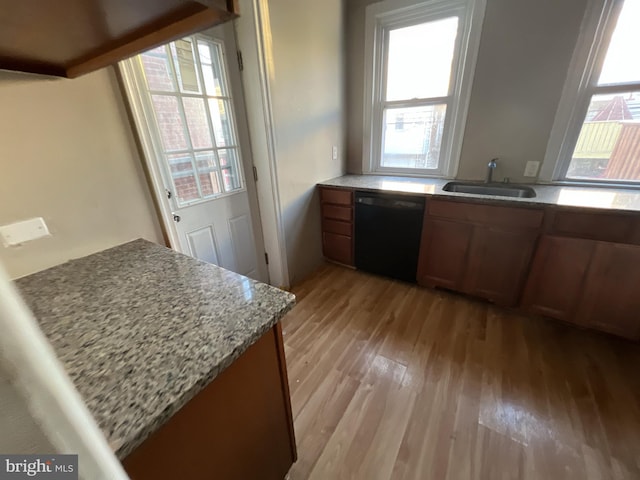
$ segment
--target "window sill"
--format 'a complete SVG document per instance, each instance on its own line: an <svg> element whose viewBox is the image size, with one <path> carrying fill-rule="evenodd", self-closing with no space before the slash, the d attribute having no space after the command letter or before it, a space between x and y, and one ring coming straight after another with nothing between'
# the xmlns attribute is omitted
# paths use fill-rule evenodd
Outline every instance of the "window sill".
<svg viewBox="0 0 640 480"><path fill-rule="evenodd" d="M575 180L568 180L547 181L541 181L535 182L540 185L557 186L570 186L574 187L597 188L636 190L640 190L640 183L614 182L610 182Z"/></svg>

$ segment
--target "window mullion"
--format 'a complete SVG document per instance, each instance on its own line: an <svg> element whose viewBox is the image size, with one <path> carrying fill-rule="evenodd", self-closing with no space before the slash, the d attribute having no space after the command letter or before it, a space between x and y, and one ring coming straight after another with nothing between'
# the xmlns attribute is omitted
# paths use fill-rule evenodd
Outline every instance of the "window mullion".
<svg viewBox="0 0 640 480"><path fill-rule="evenodd" d="M444 96L442 97L438 97L418 99L387 101L382 102L382 109L393 108L400 108L407 107L407 108L427 105L448 104L453 96Z"/></svg>
<svg viewBox="0 0 640 480"><path fill-rule="evenodd" d="M199 175L195 159L195 155L189 128L184 109L184 105L182 101L182 95L180 94L179 93L177 102L179 114L183 123L183 127L186 133L186 139L190 155L191 162L194 173L194 177L196 181L196 185L200 198L203 198L202 187L200 182ZM169 63L176 85L177 91L180 93L180 89L172 53L170 49L170 44L165 47L168 49L168 56Z"/></svg>
<svg viewBox="0 0 640 480"><path fill-rule="evenodd" d="M640 91L640 82L633 82L624 84L593 86L587 89L591 96L594 95L611 94L620 93L624 93L636 91Z"/></svg>

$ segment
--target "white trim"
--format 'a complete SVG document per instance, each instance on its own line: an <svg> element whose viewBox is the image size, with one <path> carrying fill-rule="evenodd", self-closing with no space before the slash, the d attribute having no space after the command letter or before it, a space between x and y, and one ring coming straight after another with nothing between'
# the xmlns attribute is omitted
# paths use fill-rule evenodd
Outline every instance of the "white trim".
<svg viewBox="0 0 640 480"><path fill-rule="evenodd" d="M597 80L605 58L609 41L615 27L615 21L623 4L623 0L589 0L560 100L552 128L539 178L540 183L561 182L567 184L594 184L599 186L614 185L628 185L628 182L574 181L565 178L577 140L579 135L593 94L597 94L594 89L604 92L618 90L618 85L597 87Z"/></svg>
<svg viewBox="0 0 640 480"><path fill-rule="evenodd" d="M142 132L140 125L152 125L153 119L149 119L142 103L143 96L137 84L133 57L118 63L117 69L120 75L130 110L133 117L136 131L143 153L143 160L147 168L152 185L155 198L159 207L162 223L172 249L181 252L179 237L173 218L173 208L167 196L160 193L166 190L166 183L158 162L151 160L155 158L161 158L162 152L158 151L157 142L152 140L153 130L147 128L148 132Z"/></svg>
<svg viewBox="0 0 640 480"><path fill-rule="evenodd" d="M457 172L480 42L481 30L487 0L432 0L418 3L414 0L387 0L382 2L370 5L366 8L365 31L365 70L363 142L363 173L370 174L390 173L417 176L454 177ZM447 105L439 168L435 170L431 169L408 169L386 168L379 165L381 153L382 131L382 94L384 90L386 39L385 31L392 27L410 25L446 17L459 16L459 30L452 68L452 90L448 96L441 98Z"/></svg>
<svg viewBox="0 0 640 480"><path fill-rule="evenodd" d="M273 113L270 82L274 75L273 56L271 41L271 28L267 0L240 0L241 16L235 20L237 43L243 54L245 67L242 73L242 78L246 99L247 116L250 127L252 149L254 154L254 162L259 172L259 180L256 185L260 199L260 211L266 250L270 254L268 267L271 284L281 287L289 287L290 283L283 216L280 199ZM260 174L268 172L268 179Z"/></svg>

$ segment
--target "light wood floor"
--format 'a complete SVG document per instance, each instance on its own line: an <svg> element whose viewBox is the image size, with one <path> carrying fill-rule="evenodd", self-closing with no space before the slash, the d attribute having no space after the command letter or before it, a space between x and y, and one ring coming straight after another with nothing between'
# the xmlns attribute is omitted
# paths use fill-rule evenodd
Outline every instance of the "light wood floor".
<svg viewBox="0 0 640 480"><path fill-rule="evenodd" d="M501 479L587 480L594 479L640 479L640 348L626 341L565 326L549 320L528 317L452 294L426 289L335 266L326 266L297 288L298 304L283 322L283 326L299 459L290 471L290 479L424 479L428 480Z"/></svg>

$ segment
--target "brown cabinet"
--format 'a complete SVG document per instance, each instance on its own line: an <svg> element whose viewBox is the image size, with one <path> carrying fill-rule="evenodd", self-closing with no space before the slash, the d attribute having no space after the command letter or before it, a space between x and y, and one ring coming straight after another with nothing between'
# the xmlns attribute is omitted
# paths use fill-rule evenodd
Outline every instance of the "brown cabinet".
<svg viewBox="0 0 640 480"><path fill-rule="evenodd" d="M546 235L541 239L532 264L522 305L532 312L538 313L562 320L573 321L582 295L584 279L586 273L595 248L595 241Z"/></svg>
<svg viewBox="0 0 640 480"><path fill-rule="evenodd" d="M518 300L526 279L530 262L535 246L538 235L537 230L496 228L492 227L476 226L473 233L465 282L463 290L469 294L489 299L501 305L515 305Z"/></svg>
<svg viewBox="0 0 640 480"><path fill-rule="evenodd" d="M640 246L608 243L599 242L596 246L584 284L584 289L576 317L578 323L614 334L636 340L640 340L640 267Z"/></svg>
<svg viewBox="0 0 640 480"><path fill-rule="evenodd" d="M122 461L124 468L131 480L224 479L254 479L283 480L297 457L282 335L280 324L276 324L234 362Z"/></svg>
<svg viewBox="0 0 640 480"><path fill-rule="evenodd" d="M529 264L542 223L544 214L542 210L512 207L507 207L435 200L430 200L426 211L418 270L418 283L427 286L439 286L485 298L503 305L516 305L528 271Z"/></svg>
<svg viewBox="0 0 640 480"><path fill-rule="evenodd" d="M543 238L536 254L522 305L529 310L585 327L597 329L635 340L640 339L640 297L638 290L640 283L640 246L548 235Z"/></svg>
<svg viewBox="0 0 640 480"><path fill-rule="evenodd" d="M353 190L323 187L319 187L322 219L322 243L324 256L328 259L346 265L353 266L353 218L354 213Z"/></svg>
<svg viewBox="0 0 640 480"><path fill-rule="evenodd" d="M637 214L555 208L549 208L546 231L536 253L528 280L522 306L528 310L582 326L597 329L632 339L640 339L640 257L639 219Z"/></svg>
<svg viewBox="0 0 640 480"><path fill-rule="evenodd" d="M473 229L473 225L454 221L430 218L426 216L424 221L418 268L418 284L425 286L440 286L454 290L462 290Z"/></svg>

